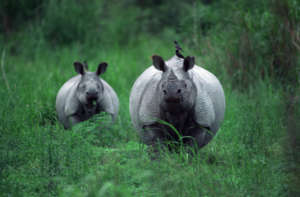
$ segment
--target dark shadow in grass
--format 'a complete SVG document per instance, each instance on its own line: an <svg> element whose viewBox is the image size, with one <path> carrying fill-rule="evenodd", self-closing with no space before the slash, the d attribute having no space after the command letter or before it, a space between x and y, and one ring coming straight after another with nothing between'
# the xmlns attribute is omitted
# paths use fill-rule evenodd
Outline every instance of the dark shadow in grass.
<svg viewBox="0 0 300 197"><path fill-rule="evenodd" d="M158 141L153 145L148 147L148 154L152 160L160 160L164 154L176 154L180 159L187 160L185 159L192 160L197 157L209 164L214 165L219 164L223 162L217 162L216 156L208 153L203 148L199 148L198 144L196 140L193 136L184 135L179 131L171 124L165 121L161 120L156 121L163 125L168 129L164 130L164 139ZM207 132L211 132L208 129Z"/></svg>
<svg viewBox="0 0 300 197"><path fill-rule="evenodd" d="M39 125L42 126L51 125L55 125L57 121L57 116L55 110L52 106L50 107L51 106L47 106L43 107L40 111L40 116L41 116L39 120Z"/></svg>
<svg viewBox="0 0 300 197"><path fill-rule="evenodd" d="M86 131L86 133L94 135L93 145L97 146L108 147L113 147L117 144L118 144L125 138L123 135L124 132L122 132L123 128L118 124L118 121L114 122L112 122L111 115L105 112L101 112L88 120L77 124L73 126L72 131L77 132L82 131Z"/></svg>
<svg viewBox="0 0 300 197"><path fill-rule="evenodd" d="M299 123L300 112L299 108L300 104L300 88L293 93L288 94L286 101L286 113L287 135L287 139L284 145L285 149L286 159L288 161L287 165L290 182L289 187L289 196L299 196L300 192L300 150L300 121Z"/></svg>

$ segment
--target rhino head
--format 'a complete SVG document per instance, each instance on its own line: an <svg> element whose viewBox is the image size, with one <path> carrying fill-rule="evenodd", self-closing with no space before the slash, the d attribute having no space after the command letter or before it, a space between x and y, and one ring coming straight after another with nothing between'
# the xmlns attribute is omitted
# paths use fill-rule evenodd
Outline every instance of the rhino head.
<svg viewBox="0 0 300 197"><path fill-rule="evenodd" d="M166 64L162 57L155 55L152 58L154 67L162 72L162 76L157 88L160 107L163 111L167 112L173 115L179 115L193 108L195 101L196 90L195 85L192 80L188 71L193 68L195 62L194 57L189 57L181 58L179 62L183 65L179 67L175 67Z"/></svg>
<svg viewBox="0 0 300 197"><path fill-rule="evenodd" d="M104 62L99 64L96 72L92 72L86 71L87 69L87 64L85 63L83 64L79 62L74 62L74 67L76 72L81 75L81 78L76 90L76 96L79 102L83 105L85 109L90 110L91 110L97 107L96 106L101 100L101 95L103 95L104 88L100 78L98 77L105 72L107 67L107 63Z"/></svg>

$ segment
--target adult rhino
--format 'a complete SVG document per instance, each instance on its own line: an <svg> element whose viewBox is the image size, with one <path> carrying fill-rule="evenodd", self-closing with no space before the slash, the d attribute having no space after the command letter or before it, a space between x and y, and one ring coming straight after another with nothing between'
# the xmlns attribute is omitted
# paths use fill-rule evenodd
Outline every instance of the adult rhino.
<svg viewBox="0 0 300 197"><path fill-rule="evenodd" d="M88 119L94 115L103 111L108 113L112 116L113 122L116 118L118 113L119 107L119 101L117 96L115 92L112 88L107 82L98 77L105 72L108 64L104 62L99 64L96 72L91 72L87 71L87 65L79 62L74 62L74 66L75 70L79 75L73 77L63 84L58 93L56 99L56 109L58 116L59 121L63 124L66 129L70 128L75 124Z"/></svg>
<svg viewBox="0 0 300 197"><path fill-rule="evenodd" d="M184 138L183 142L189 145L196 145L199 149L207 144L217 132L224 117L225 105L225 99L222 86L217 78L210 72L196 65L194 57L184 57L177 49L176 55L167 61L164 61L162 57L156 55L152 55L153 65L144 71L135 82L132 88L130 96L130 113L132 122L141 137L143 142L149 145L155 145L158 141L163 142L169 140L179 140L178 136L166 122L172 124L179 132L181 136L192 136Z"/></svg>

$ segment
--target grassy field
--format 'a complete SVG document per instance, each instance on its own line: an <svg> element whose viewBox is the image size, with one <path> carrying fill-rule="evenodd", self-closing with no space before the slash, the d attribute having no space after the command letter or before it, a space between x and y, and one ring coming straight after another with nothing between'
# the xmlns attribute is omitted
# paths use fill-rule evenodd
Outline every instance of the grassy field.
<svg viewBox="0 0 300 197"><path fill-rule="evenodd" d="M271 85L268 79L257 81L249 91L242 93L231 88L229 78L224 71L218 52L201 54L196 50L186 50L185 54L196 56L196 63L216 74L223 85L226 97L226 108L225 119L221 128L211 143L192 156L183 150L178 153L163 151L158 159L152 161L145 145L141 144L137 135L131 124L128 106L130 90L135 80L144 69L151 65L151 55L158 54L167 59L174 55L173 43L160 41L152 38L145 38L123 47L116 46L91 48L83 45L75 44L71 47L46 48L34 46L29 50L27 46L16 53L8 48L2 51L0 85L0 131L0 186L1 196L170 196L288 196L288 180L286 166L284 143L286 134L283 116L284 112L283 91L280 86ZM72 63L77 60L87 60L91 70L95 70L99 62L106 61L110 64L103 77L117 92L120 102L120 112L116 125L110 125L107 117L101 114L66 131L57 120L55 109L55 97L62 84L75 74Z"/></svg>

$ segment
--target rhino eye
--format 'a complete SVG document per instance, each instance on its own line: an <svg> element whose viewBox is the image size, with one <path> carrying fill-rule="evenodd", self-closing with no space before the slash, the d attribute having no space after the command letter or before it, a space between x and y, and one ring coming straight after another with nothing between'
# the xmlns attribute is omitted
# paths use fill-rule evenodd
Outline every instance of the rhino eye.
<svg viewBox="0 0 300 197"><path fill-rule="evenodd" d="M163 90L164 95L168 94L167 93L167 91L165 90Z"/></svg>

